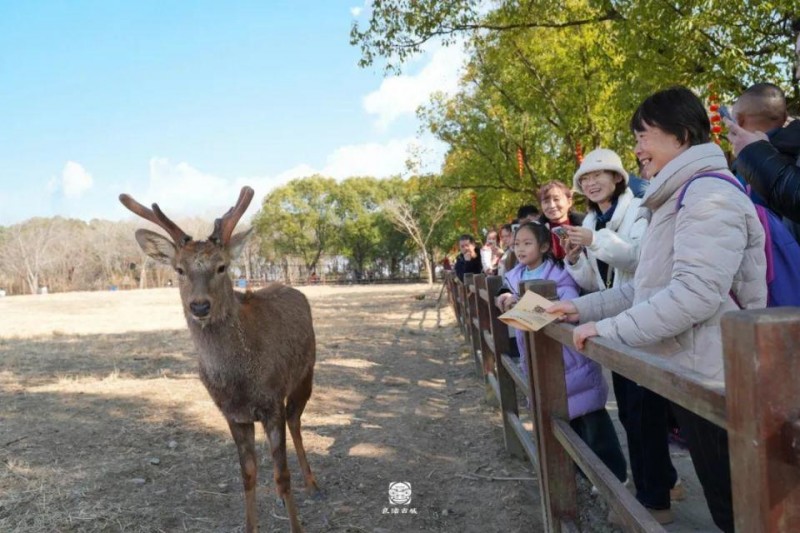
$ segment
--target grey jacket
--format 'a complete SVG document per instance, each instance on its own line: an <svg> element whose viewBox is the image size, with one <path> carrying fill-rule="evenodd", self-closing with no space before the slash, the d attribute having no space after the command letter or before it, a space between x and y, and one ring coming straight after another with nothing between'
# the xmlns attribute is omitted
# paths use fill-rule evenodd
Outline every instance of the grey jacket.
<svg viewBox="0 0 800 533"><path fill-rule="evenodd" d="M632 283L575 299L582 322L597 321L597 330L601 336L667 357L716 381L724 382L724 374L720 322L722 314L739 308L729 293L733 293L745 309L764 308L767 300L765 242L764 233L751 200L737 188L720 179L709 178L696 180L687 191L681 210L676 209L678 197L684 184L695 175L709 171L729 173L724 155L717 145L709 143L691 147L667 164L652 181L641 205L649 211L650 222L643 238L639 264Z"/></svg>

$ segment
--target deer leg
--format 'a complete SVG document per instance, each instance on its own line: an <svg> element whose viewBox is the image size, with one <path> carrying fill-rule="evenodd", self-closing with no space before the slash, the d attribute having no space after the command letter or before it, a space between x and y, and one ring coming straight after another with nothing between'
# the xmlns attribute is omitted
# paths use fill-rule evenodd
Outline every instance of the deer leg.
<svg viewBox="0 0 800 533"><path fill-rule="evenodd" d="M257 510L256 503L257 461L254 440L254 423L238 423L228 420L229 427L238 451L245 496L245 513L246 523L245 532L250 533L255 533L257 529Z"/></svg>
<svg viewBox="0 0 800 533"><path fill-rule="evenodd" d="M319 488L308 462L302 439L301 430L301 417L312 391L313 373L313 369L308 372L307 377L302 380L298 386L287 398L286 412L287 422L295 448L300 466L304 475L306 492L311 495L315 495L319 493Z"/></svg>
<svg viewBox="0 0 800 533"><path fill-rule="evenodd" d="M291 483L286 451L286 422L284 406L281 402L273 415L266 418L263 422L270 448L273 462L274 478L277 491L286 507L290 522L292 533L302 533L303 530L299 522L296 504L291 489Z"/></svg>

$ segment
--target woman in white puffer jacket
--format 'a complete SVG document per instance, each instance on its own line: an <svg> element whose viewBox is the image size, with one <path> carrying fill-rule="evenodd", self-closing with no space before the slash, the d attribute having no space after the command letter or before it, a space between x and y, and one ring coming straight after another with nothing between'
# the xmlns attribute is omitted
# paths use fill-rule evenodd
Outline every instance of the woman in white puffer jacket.
<svg viewBox="0 0 800 533"><path fill-rule="evenodd" d="M565 227L568 237L567 246L566 269L584 291L591 292L620 285L632 279L639 259L640 241L647 227L647 219L638 217L641 200L635 197L628 185L628 174L622 165L620 157L612 150L599 148L587 154L573 178L573 189L587 197L590 208L580 227Z"/></svg>
<svg viewBox="0 0 800 533"><path fill-rule="evenodd" d="M608 149L599 148L587 154L573 178L574 189L588 198L589 211L581 227L568 228L566 269L584 291L589 292L620 286L632 280L639 260L640 244L648 224L646 218L640 216L641 199L636 198L628 186L628 175L617 153ZM612 372L612 380L620 420L626 432L629 458L638 501L661 523L672 522L671 499L681 499L684 492L672 462L668 445L668 403L661 397L619 374Z"/></svg>
<svg viewBox="0 0 800 533"><path fill-rule="evenodd" d="M582 350L587 338L599 336L650 352L703 375L706 384L724 386L725 355L722 348L721 325L723 315L732 310L764 308L767 301L765 234L753 203L747 195L724 180L706 177L709 172L730 174L724 152L710 139L710 122L703 102L686 87L674 87L657 92L643 101L630 121L636 141L635 153L650 184L642 205L649 212L650 222L642 243L640 262L632 283L554 304L547 311L566 314L567 320L582 323L572 331L575 345ZM730 461L727 430L674 403L671 407L686 438L693 463L715 525L727 533L734 531Z"/></svg>

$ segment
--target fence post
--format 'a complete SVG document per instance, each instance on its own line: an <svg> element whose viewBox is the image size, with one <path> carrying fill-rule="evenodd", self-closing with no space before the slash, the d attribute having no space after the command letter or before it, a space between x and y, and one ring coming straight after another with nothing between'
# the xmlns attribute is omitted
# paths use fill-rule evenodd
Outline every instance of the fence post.
<svg viewBox="0 0 800 533"><path fill-rule="evenodd" d="M479 326L476 326L475 321L478 320L478 299L475 278L479 275L468 273L464 277L465 295L466 297L465 306L467 310L466 317L466 327L469 333L467 337L472 353L476 368L477 377L481 380L485 379L482 362L479 353L481 343Z"/></svg>
<svg viewBox="0 0 800 533"><path fill-rule="evenodd" d="M527 459L526 453L509 420L509 415L518 416L518 402L515 382L502 362L503 354L508 354L510 350L510 343L516 343L516 338L509 335L508 325L499 320L500 311L492 307L490 314L490 324L495 346L495 369L500 393L499 402L503 424L504 438L506 449L512 456L522 459ZM490 307L494 305L494 297L502 285L502 278L498 276L488 276L486 285L490 298Z"/></svg>
<svg viewBox="0 0 800 533"><path fill-rule="evenodd" d="M735 524L736 531L747 532L753 531L790 532L800 531L800 467L792 440L798 438L793 430L800 408L800 356L800 308L774 308L766 310L736 312L727 314L722 321L725 368L727 413Z"/></svg>
<svg viewBox="0 0 800 533"><path fill-rule="evenodd" d="M576 470L573 462L568 453L556 438L552 429L552 422L554 418L569 422L566 384L564 372L563 346L540 331L527 334L528 348L523 356L528 358L529 378L529 385L532 396L531 407L531 414L535 423L535 432L539 456L541 493L545 514L545 523L548 530L557 533L562 532L562 521L577 521L577 490L575 478ZM555 282L539 280L525 283L525 288L550 299L557 297Z"/></svg>

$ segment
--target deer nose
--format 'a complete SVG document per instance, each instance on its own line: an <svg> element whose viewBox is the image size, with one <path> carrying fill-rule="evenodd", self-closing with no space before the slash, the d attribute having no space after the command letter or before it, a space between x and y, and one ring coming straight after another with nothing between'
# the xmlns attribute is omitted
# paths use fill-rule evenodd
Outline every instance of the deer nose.
<svg viewBox="0 0 800 533"><path fill-rule="evenodd" d="M191 311L194 316L199 317L204 317L208 315L210 311L211 303L207 300L197 301L191 302L189 306Z"/></svg>

